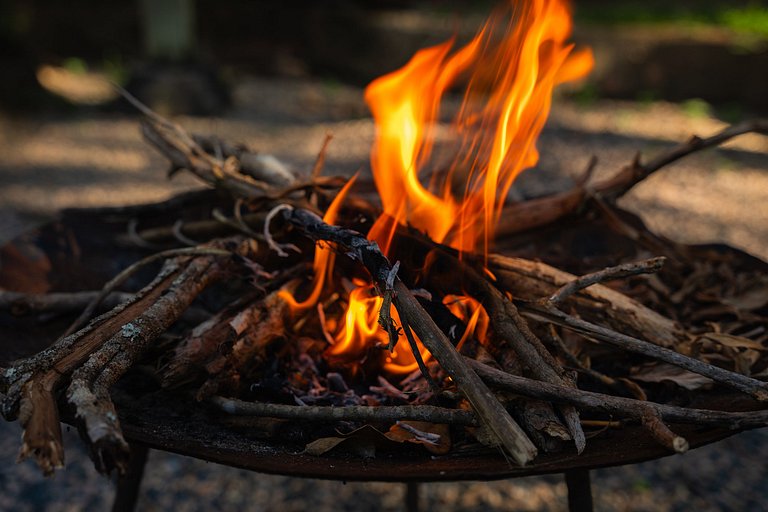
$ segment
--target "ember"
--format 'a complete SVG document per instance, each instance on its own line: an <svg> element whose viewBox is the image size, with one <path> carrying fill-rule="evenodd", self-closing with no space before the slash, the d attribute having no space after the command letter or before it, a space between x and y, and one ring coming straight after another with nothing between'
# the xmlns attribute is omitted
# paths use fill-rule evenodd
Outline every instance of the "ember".
<svg viewBox="0 0 768 512"><path fill-rule="evenodd" d="M173 248L146 256L110 281L58 342L39 354L18 361L2 372L4 417L19 418L24 429L22 456L34 455L46 473L63 464L58 398L62 393L92 449L99 471L125 470L129 452L111 390L136 365L149 363L161 384L130 396L194 397L210 421L238 428L232 415L314 423L312 430L291 431L292 441L316 456L345 447L365 457L407 443L440 455L480 445L491 446L520 467L559 452L572 459L588 447L585 429L636 424L668 451L685 452L690 443L671 428L685 423L708 429L752 429L768 423L768 385L754 377L766 375L766 305L764 299L765 268L732 251L724 255L676 244L648 232L641 222L616 206L616 200L646 177L679 158L747 132L768 133L765 121L735 125L709 138L695 138L644 164L638 159L606 181L591 183L591 167L570 192L507 205L507 193L517 175L537 162L536 140L549 112L552 90L559 83L584 76L592 66L592 54L569 45L570 17L563 1L537 0L498 11L469 44L452 52L453 41L420 51L404 68L374 81L365 92L378 129L370 161L374 179L321 176L325 147L309 176L291 176L260 165L247 149L208 137L192 136L125 94L145 115L143 135L171 161L174 170L185 169L230 196L199 195L156 206L154 217L113 212L128 234L117 241L136 250L206 241L196 247ZM103 300L141 267L161 259L166 262L156 278L124 303L85 324ZM633 250L607 256L608 268L574 260L563 233L590 239L597 231L606 247L622 244ZM459 86L465 100L448 128L440 124L440 99ZM681 407L691 390L708 397L726 392L731 405L714 409ZM454 143L448 164L434 156L440 130ZM282 423L259 424L273 442L285 442ZM201 295L204 322L182 317ZM213 219L186 211L193 206L212 212ZM495 242L509 249L506 255L492 253ZM577 270L581 278L550 265ZM373 200L364 191L375 188L379 196ZM603 283L620 279L621 285L609 288ZM661 381L676 383L672 393ZM168 215L182 219L168 226Z"/></svg>

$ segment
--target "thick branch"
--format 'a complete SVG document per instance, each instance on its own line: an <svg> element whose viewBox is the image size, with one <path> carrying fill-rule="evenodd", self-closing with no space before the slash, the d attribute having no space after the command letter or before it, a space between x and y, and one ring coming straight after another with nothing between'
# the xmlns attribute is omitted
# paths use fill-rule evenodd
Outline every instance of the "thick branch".
<svg viewBox="0 0 768 512"><path fill-rule="evenodd" d="M672 347L689 338L680 325L621 293L598 283L579 291L567 299L568 307L574 307L580 316L590 321L606 322L614 330L645 338L660 346ZM519 258L491 255L488 259L488 266L497 278L500 288L512 293L515 298L533 301L554 294L558 289L578 279L578 277L543 263Z"/></svg>
<svg viewBox="0 0 768 512"><path fill-rule="evenodd" d="M3 414L8 419L18 415L23 431L20 459L34 454L43 472L50 475L54 468L63 466L63 448L55 393L69 374L86 360L89 355L124 325L128 323L158 299L177 275L178 267L172 263L166 265L158 278L138 294L135 299L96 319L80 331L62 339L49 349L16 364L5 371L5 377L12 381L3 405Z"/></svg>
<svg viewBox="0 0 768 512"><path fill-rule="evenodd" d="M127 466L129 447L122 435L114 406L109 395L109 389L143 354L151 342L157 338L173 324L197 296L212 282L216 281L222 274L221 268L215 268L215 259L208 257L198 257L189 262L163 295L140 315L125 325L89 357L87 361L74 372L67 393L68 400L75 406L77 418L83 422L83 429L90 442L92 457L98 470L103 473L109 473L114 466L122 473Z"/></svg>

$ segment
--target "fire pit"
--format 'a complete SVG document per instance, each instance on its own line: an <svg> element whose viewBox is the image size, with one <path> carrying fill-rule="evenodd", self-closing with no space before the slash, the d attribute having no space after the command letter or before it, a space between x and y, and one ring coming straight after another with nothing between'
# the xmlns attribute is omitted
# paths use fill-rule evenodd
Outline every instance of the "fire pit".
<svg viewBox="0 0 768 512"><path fill-rule="evenodd" d="M213 137L193 136L129 98L145 113L144 136L170 159L174 172L185 168L224 193L200 192L157 205L71 213L41 232L32 252L19 243L5 247L4 281L22 295L6 296L13 312L85 309L70 327L33 325L32 344L21 352L4 352L4 416L19 417L25 430L22 455L34 455L46 473L63 463L58 415L80 427L100 471L129 470L129 441L260 471L326 478L404 481L488 479L622 464L679 452L767 422L768 385L755 377L765 373L765 264L730 248L682 246L656 236L614 202L637 183L675 159L750 131L767 132L763 121L736 125L706 139L694 139L646 163L637 160L608 180L591 183L590 168L574 189L561 194L504 205L511 181L538 158L534 143L546 117L552 86L586 72L592 57L565 44L570 20L561 3L543 1L512 13L513 25L491 21L469 45L452 53L450 43L420 52L404 69L374 82L365 93L380 130L372 156L373 182L322 176L323 148L314 171L302 178L286 172L280 164ZM448 134L438 131L437 104L447 88L463 76L467 98ZM121 304L86 324L104 301ZM25 296L36 289L70 292L64 295ZM9 365L12 360L43 348L65 331L52 347ZM25 332L29 324L14 320L9 335ZM121 287L134 293L129 299L114 292ZM45 254L40 263L22 255ZM29 282L8 284L23 273Z"/></svg>

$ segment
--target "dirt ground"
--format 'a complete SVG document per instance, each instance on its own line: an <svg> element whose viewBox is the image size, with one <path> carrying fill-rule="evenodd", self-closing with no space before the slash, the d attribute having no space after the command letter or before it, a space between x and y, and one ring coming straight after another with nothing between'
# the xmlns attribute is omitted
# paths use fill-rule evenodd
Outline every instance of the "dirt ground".
<svg viewBox="0 0 768 512"><path fill-rule="evenodd" d="M192 177L182 175L166 181L164 160L141 140L136 117L90 111L65 116L16 119L0 118L0 242L46 220L61 208L139 203L164 199L179 191L199 186ZM748 135L720 149L702 152L654 175L624 199L624 206L639 213L654 231L684 243L723 242L768 260L768 139ZM253 148L272 154L299 171L308 171L327 132L334 134L325 168L328 174L368 171L368 154L374 131L359 89L324 82L247 79L234 89L234 107L221 118L177 118L185 128L249 144ZM527 197L567 187L571 176L582 171L592 153L599 158L597 179L629 162L637 151L649 156L694 134L707 136L725 125L709 115L670 104L597 101L586 104L558 101L540 142L541 162L519 179L514 196ZM759 510L768 502L768 430L739 435L687 454L638 465L592 472L597 511ZM401 510L405 486L394 484L329 482L256 474L160 452L152 452L142 490L139 510L307 510L329 511L369 509L375 511ZM0 427L0 510L101 510L108 507L114 491L110 484L94 472L75 433L66 434L67 468L52 479L44 479L29 461L14 465L19 443L18 425L1 422ZM566 506L566 487L559 475L488 483L424 484L421 506L451 510L563 510Z"/></svg>

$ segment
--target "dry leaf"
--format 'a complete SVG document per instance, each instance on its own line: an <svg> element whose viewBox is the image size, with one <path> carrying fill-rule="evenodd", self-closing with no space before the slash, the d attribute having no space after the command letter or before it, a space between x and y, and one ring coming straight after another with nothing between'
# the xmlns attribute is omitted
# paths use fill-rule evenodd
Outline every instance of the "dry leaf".
<svg viewBox="0 0 768 512"><path fill-rule="evenodd" d="M708 333L701 336L700 339L702 339L715 342L728 347L750 349L761 351L766 350L766 347L761 343L744 337L721 333Z"/></svg>
<svg viewBox="0 0 768 512"><path fill-rule="evenodd" d="M394 442L388 438L381 432L368 424L346 434L341 434L338 436L322 438L307 444L305 448L305 452L311 455L320 456L334 449L341 448L354 453L363 458L374 458L376 453L377 448L392 446Z"/></svg>
<svg viewBox="0 0 768 512"><path fill-rule="evenodd" d="M670 381L688 390L696 390L714 383L711 379L669 364L659 363L652 366L643 367L639 370L632 369L631 379L647 382L658 382Z"/></svg>
<svg viewBox="0 0 768 512"><path fill-rule="evenodd" d="M747 290L743 291L737 295L733 296L727 296L722 298L722 302L740 310L749 311L756 310L768 304L768 278L759 279Z"/></svg>
<svg viewBox="0 0 768 512"><path fill-rule="evenodd" d="M635 399L642 400L647 400L647 396L644 390L635 382L629 379L625 378L618 378L617 380L621 382L631 393Z"/></svg>
<svg viewBox="0 0 768 512"><path fill-rule="evenodd" d="M345 438L341 437L327 437L318 439L307 444L305 448L304 453L315 456L320 456L333 449L341 443L345 441Z"/></svg>

